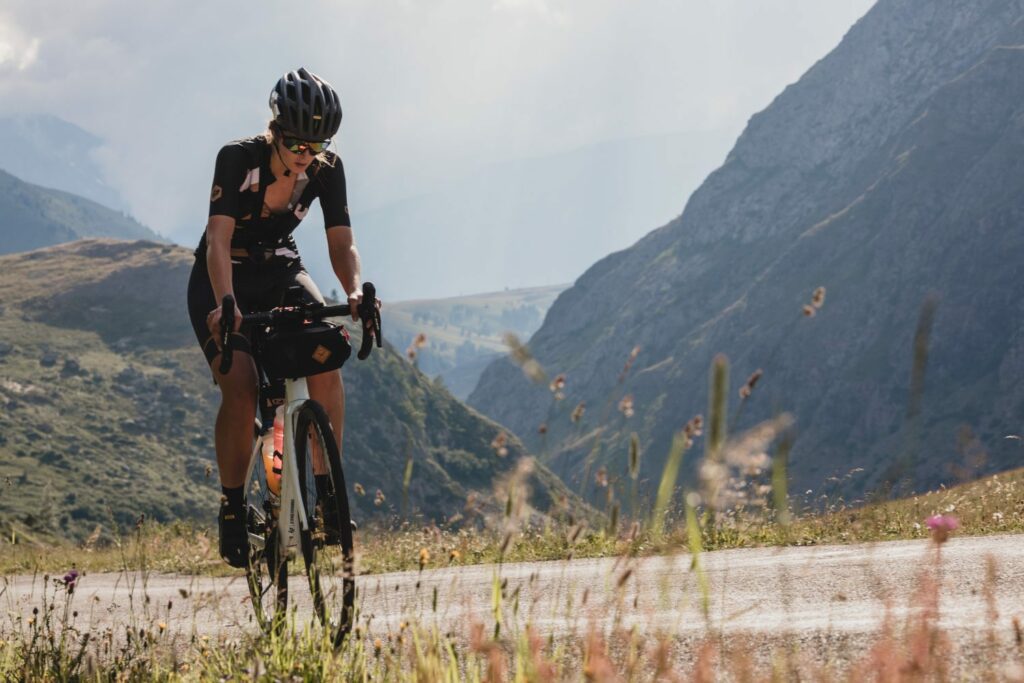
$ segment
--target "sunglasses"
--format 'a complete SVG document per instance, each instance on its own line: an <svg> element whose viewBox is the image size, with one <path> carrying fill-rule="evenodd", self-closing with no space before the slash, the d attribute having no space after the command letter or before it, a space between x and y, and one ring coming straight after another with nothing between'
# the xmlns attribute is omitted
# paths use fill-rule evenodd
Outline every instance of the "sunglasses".
<svg viewBox="0 0 1024 683"><path fill-rule="evenodd" d="M283 145L291 152L297 154L307 151L312 155L316 155L324 151L330 145L330 140L324 141L308 141L293 137L283 136L282 141Z"/></svg>

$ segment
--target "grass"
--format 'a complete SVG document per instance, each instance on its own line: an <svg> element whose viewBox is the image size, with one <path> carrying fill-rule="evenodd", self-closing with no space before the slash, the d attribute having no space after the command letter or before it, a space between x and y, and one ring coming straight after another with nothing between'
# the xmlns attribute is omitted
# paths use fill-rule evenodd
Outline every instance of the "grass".
<svg viewBox="0 0 1024 683"><path fill-rule="evenodd" d="M158 680L162 681L227 680L432 681L695 680L777 681L782 680L854 681L867 677L882 681L958 680L964 676L992 680L1014 680L1024 658L1019 622L1015 622L1016 647L990 628L971 644L969 671L953 660L950 638L940 625L941 538L933 535L932 550L924 552L916 585L907 587L913 609L901 621L890 616L861 643L836 644L824 661L795 645L783 631L763 637L719 633L712 626L699 633L646 632L638 627L614 626L608 631L577 624L569 633L543 634L532 625L531 611L506 589L500 564L494 571L492 605L469 615L456 630L442 630L436 617L445 605L421 606L397 623L374 623L374 615L363 615L354 635L336 650L323 630L302 626L294 612L284 632L264 634L254 629L228 630L215 637L198 633L193 620L191 631L169 628L171 606L151 605L145 586L130 594L131 615L116 626L96 626L95 613L105 606L82 601L75 593L78 576L35 578L34 607L9 610L10 622L0 622L0 678L15 680ZM618 568L608 577L616 585L604 609L627 614L638 609L624 598L630 569ZM996 567L990 560L979 582L981 599L995 615ZM135 531L137 553L144 556L148 533L141 527ZM700 543L690 544L699 587L699 573ZM688 508L687 527L702 526L694 508ZM427 534L405 531L409 549L420 545L412 539ZM991 492L1000 484L978 483ZM405 548L395 548L390 555L403 556ZM572 614L576 606L568 602L564 614ZM128 568L128 553L123 553L122 568ZM689 540L706 535L700 528ZM427 558L427 566L444 560ZM941 495L936 501L954 500Z"/></svg>
<svg viewBox="0 0 1024 683"><path fill-rule="evenodd" d="M698 415L676 436L652 510L636 507L636 490L629 494L628 516L621 506L625 491L603 466L593 472L597 495L608 503L603 517L595 516L578 497L546 516L536 515L526 502L529 467L514 466L486 512L465 527L367 524L357 535L357 571L364 576L392 571L492 563L491 605L468 612L456 631L441 631L436 615L455 607L456 595L441 604L415 588L419 610L397 625L364 614L354 635L336 650L323 631L307 627L294 610L284 632L264 634L252 627L225 630L215 637L200 634L194 611L190 629L169 627L171 606L151 605L145 582L156 573L241 576L218 560L215 537L208 528L191 523L154 524L141 518L133 526L115 518L80 542L49 544L14 524L0 542L0 596L8 594L7 620L0 622L0 678L18 680L415 680L544 681L567 680L810 680L949 680L960 667L939 624L942 535L923 527L927 516L955 514L966 534L1024 532L1024 469L913 497L853 507L840 498L803 500L785 490L790 418L782 415L734 436L728 433L728 361L717 356L711 377L707 438L695 483L679 486L680 462L703 434L704 420ZM763 648L716 630L708 619L711 589L701 556L717 549L928 538L936 550L922 566L916 585L905 587L914 608L901 625L888 620L841 661L808 657L787 632L774 633ZM598 632L577 625L566 633L542 633L508 588L507 565L513 562L618 556L606 613L631 614L623 587L630 582L632 557L688 553L696 601L704 608L705 631L650 632L616 625ZM120 624L103 627L102 606L80 604L74 592L81 573L114 572L128 587L128 615ZM968 674L981 678L1008 677L1004 657L981 658ZM12 597L12 575L30 576L32 611ZM980 598L994 604L996 570L988 567ZM587 591L579 605L567 600L560 608L579 625ZM1021 666L1022 631L1015 621L1017 649L1009 654L1011 664ZM641 455L637 447L629 465L633 481ZM583 481L590 486L592 458L587 457ZM602 430L596 430L591 455L599 449ZM752 376L742 397L745 402L756 381ZM990 636L988 654L996 651L996 637ZM633 601L634 621L644 619ZM620 412L633 408L619 401Z"/></svg>
<svg viewBox="0 0 1024 683"><path fill-rule="evenodd" d="M830 503L828 511L795 513L788 525L778 524L771 510L737 508L727 512L717 530L702 528L702 546L705 551L735 548L859 543L928 538L924 520L933 514L956 514L966 535L1024 533L1024 468L909 498L849 508L840 501ZM656 543L654 530L647 529L631 534L627 525L612 537L606 530L552 523L541 527L526 526L518 532L504 554L501 550L506 534L494 529L444 529L433 525L416 527L408 524L395 528L367 528L357 533L358 572L368 574L419 569L422 549L427 549L429 567L604 557L626 554L644 556L660 554L688 544L685 523L674 524L672 534ZM79 544L35 544L8 537L0 540L0 574L62 573L71 568L67 558L71 556L77 569L89 572L119 571L125 567L160 572L222 576L238 574L219 560L215 530L190 522L163 524L146 522L137 533Z"/></svg>

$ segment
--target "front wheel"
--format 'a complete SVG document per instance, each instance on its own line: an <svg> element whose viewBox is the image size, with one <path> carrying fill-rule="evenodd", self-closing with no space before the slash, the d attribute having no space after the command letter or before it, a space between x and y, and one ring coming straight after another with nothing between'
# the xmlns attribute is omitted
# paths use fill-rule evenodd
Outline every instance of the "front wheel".
<svg viewBox="0 0 1024 683"><path fill-rule="evenodd" d="M300 530L300 543L316 614L325 628L331 629L335 645L339 646L351 629L354 621L355 588L354 573L354 545L348 497L338 448L328 416L320 403L308 399L297 413L295 433L295 453L301 499L307 520L307 528Z"/></svg>
<svg viewBox="0 0 1024 683"><path fill-rule="evenodd" d="M249 548L246 575L252 604L258 624L266 633L281 626L285 619L288 599L287 555L278 543L279 500L269 491L258 439L257 440L250 474L245 487L246 513L246 524Z"/></svg>

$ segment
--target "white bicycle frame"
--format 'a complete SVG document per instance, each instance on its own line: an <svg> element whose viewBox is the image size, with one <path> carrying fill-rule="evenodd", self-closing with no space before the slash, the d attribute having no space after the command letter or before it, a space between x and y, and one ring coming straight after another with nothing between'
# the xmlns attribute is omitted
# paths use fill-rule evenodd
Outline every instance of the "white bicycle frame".
<svg viewBox="0 0 1024 683"><path fill-rule="evenodd" d="M299 503L299 475L296 463L294 441L295 427L298 411L306 401L310 399L306 378L285 380L285 397L284 438L281 457L282 461L280 500L280 513L277 521L278 533L278 548L290 554L294 551L298 543L298 529L309 530L309 524L304 506ZM246 475L246 482L251 482L256 463L262 459L262 442L257 438ZM255 535L249 532L250 545L260 550L265 548L263 535ZM267 486L265 479L261 485Z"/></svg>

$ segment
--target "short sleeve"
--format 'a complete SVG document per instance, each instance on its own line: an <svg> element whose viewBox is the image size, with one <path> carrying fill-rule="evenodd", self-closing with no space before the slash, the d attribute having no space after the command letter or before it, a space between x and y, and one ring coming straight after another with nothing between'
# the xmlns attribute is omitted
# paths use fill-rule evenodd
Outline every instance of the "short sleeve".
<svg viewBox="0 0 1024 683"><path fill-rule="evenodd" d="M338 226L351 226L351 222L348 209L346 183L343 165L340 158L334 156L332 165L322 164L317 175L322 185L319 192L321 206L325 222L325 229Z"/></svg>
<svg viewBox="0 0 1024 683"><path fill-rule="evenodd" d="M244 149L239 144L228 144L221 148L217 156L210 199L209 216L220 215L230 216L238 220L241 216L241 188L247 177L247 156Z"/></svg>

